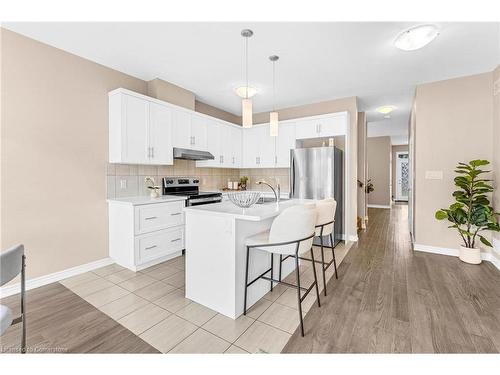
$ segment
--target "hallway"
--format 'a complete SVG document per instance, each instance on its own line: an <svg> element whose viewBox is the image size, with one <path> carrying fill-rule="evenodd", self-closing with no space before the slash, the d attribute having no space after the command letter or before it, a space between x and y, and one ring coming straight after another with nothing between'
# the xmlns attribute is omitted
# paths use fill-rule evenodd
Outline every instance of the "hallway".
<svg viewBox="0 0 500 375"><path fill-rule="evenodd" d="M321 309L314 304L305 319L306 336L302 338L297 330L282 352L292 353L498 353L500 348L500 272L488 261L478 266L466 264L454 257L412 251L408 229L407 205L394 205L392 209L369 208L370 220L366 231L361 232L358 244L352 248L339 268L339 280L331 279L328 286L328 296L321 299Z"/></svg>

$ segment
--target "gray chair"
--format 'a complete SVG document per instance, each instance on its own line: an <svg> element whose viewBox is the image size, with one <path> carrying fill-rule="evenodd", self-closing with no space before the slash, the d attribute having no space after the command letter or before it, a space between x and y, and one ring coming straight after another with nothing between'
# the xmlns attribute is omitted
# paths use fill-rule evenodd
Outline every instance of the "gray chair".
<svg viewBox="0 0 500 375"><path fill-rule="evenodd" d="M0 305L0 337L11 326L22 322L21 353L26 353L26 317L25 310L26 306L25 293L25 262L24 245L17 245L0 254L0 286L4 285L13 279L18 275L21 274L21 314L18 318L13 318L11 309L4 305Z"/></svg>

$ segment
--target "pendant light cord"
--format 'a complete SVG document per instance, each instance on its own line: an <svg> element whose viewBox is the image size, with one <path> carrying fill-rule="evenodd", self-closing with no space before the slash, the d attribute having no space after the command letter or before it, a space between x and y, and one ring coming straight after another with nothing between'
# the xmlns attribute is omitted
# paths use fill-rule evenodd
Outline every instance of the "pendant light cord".
<svg viewBox="0 0 500 375"><path fill-rule="evenodd" d="M275 85L276 87L275 82L275 61L273 61L273 113L275 110Z"/></svg>
<svg viewBox="0 0 500 375"><path fill-rule="evenodd" d="M245 50L246 58L246 99L248 99L248 37L245 38L246 46Z"/></svg>

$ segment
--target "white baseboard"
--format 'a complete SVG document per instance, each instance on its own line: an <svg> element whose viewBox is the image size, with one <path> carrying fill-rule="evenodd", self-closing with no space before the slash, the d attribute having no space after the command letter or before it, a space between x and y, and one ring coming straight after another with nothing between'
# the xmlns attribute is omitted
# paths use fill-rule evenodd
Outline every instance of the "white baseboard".
<svg viewBox="0 0 500 375"><path fill-rule="evenodd" d="M350 241L357 242L359 239L357 235L350 235L349 238Z"/></svg>
<svg viewBox="0 0 500 375"><path fill-rule="evenodd" d="M458 249L438 247L431 246L414 243L413 246L413 250L418 251L431 253L443 255L459 257L459 251ZM491 262L496 268L500 270L500 260L496 258L493 254L485 252L481 252L481 258L482 260Z"/></svg>
<svg viewBox="0 0 500 375"><path fill-rule="evenodd" d="M27 280L26 281L26 290L28 290L36 288L68 278L83 273L114 263L112 259L108 257L103 259L78 266L50 274ZM0 298L4 298L16 294L20 292L20 282L12 285L6 286L0 288Z"/></svg>
<svg viewBox="0 0 500 375"><path fill-rule="evenodd" d="M391 205L382 205L368 204L367 207L370 208L375 208L390 209L391 207Z"/></svg>

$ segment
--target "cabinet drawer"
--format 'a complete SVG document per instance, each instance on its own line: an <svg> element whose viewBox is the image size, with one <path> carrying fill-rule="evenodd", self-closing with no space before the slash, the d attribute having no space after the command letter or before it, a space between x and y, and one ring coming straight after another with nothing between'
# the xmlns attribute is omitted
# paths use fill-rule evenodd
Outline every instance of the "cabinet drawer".
<svg viewBox="0 0 500 375"><path fill-rule="evenodd" d="M184 201L175 201L177 202L160 203L135 207L135 233L136 235L177 226L183 224L184 220L183 209L184 205Z"/></svg>
<svg viewBox="0 0 500 375"><path fill-rule="evenodd" d="M173 253L180 251L184 248L184 237L183 239L184 226L168 229L141 236L136 238L136 264L142 264Z"/></svg>

